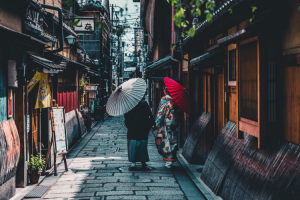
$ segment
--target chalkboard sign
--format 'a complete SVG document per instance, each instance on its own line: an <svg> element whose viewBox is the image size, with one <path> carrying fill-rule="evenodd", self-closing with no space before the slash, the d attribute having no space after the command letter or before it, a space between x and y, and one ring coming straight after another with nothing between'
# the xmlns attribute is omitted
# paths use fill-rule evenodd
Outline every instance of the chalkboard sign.
<svg viewBox="0 0 300 200"><path fill-rule="evenodd" d="M52 107L53 115L53 124L55 128L54 130L55 136L56 150L56 154L59 154L66 153L67 149L67 140L66 133L65 118L65 114L64 107Z"/></svg>

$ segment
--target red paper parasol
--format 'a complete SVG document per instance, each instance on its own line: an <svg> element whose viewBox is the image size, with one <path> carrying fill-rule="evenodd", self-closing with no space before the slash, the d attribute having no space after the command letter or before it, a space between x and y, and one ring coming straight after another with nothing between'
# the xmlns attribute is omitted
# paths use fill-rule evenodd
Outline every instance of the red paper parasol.
<svg viewBox="0 0 300 200"><path fill-rule="evenodd" d="M185 88L175 81L167 77L165 77L164 80L165 85L172 98L174 99L176 103L180 108L183 111L188 114L192 113L191 112L191 110L188 95L186 91L185 92Z"/></svg>

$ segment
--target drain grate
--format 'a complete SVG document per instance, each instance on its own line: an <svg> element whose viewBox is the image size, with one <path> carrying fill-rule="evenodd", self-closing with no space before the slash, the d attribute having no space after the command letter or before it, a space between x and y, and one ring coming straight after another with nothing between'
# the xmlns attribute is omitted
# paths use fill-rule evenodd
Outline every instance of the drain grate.
<svg viewBox="0 0 300 200"><path fill-rule="evenodd" d="M47 192L50 187L51 186L38 186L33 189L33 190L26 194L24 198L40 198Z"/></svg>

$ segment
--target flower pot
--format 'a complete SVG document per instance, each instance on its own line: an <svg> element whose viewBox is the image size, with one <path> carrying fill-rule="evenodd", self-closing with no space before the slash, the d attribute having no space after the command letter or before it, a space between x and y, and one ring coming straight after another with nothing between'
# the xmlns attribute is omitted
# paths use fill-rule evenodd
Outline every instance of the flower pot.
<svg viewBox="0 0 300 200"><path fill-rule="evenodd" d="M38 183L39 179L41 175L41 173L39 172L37 173L30 173L30 183L33 184Z"/></svg>

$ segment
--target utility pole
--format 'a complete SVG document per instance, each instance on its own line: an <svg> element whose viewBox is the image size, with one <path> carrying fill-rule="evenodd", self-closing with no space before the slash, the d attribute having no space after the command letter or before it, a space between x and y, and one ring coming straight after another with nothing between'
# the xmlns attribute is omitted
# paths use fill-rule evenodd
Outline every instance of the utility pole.
<svg viewBox="0 0 300 200"><path fill-rule="evenodd" d="M120 83L120 78L121 72L120 74L121 69L120 62L121 64L120 59L120 35L118 35L118 62L117 71L118 75L117 73L118 77L117 75L118 79L117 81L119 86Z"/></svg>

